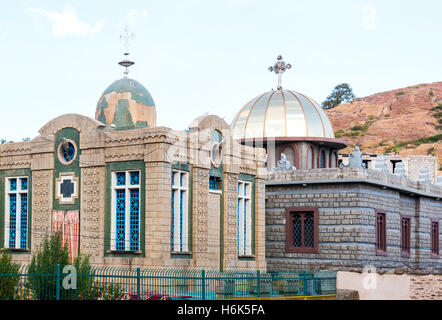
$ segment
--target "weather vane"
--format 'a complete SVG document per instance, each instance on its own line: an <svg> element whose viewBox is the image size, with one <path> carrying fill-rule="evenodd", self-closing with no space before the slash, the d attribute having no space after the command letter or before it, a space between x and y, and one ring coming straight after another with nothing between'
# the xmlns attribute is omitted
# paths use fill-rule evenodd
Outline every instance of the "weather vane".
<svg viewBox="0 0 442 320"><path fill-rule="evenodd" d="M282 80L282 74L287 70L292 68L292 65L290 64L286 64L283 60L282 56L280 54L277 58L277 62L272 66L267 69L271 72L276 72L274 73L278 75L278 88L276 89L281 90L282 88L281 84Z"/></svg>
<svg viewBox="0 0 442 320"><path fill-rule="evenodd" d="M129 67L135 64L133 61L128 60L128 58L129 52L128 54L130 42L134 39L135 39L135 33L130 30L128 26L126 26L124 31L120 36L120 40L122 41L125 51L124 55L126 56L124 60L119 62L119 66L120 65L126 68L125 69L124 73L126 78L129 72L128 67Z"/></svg>

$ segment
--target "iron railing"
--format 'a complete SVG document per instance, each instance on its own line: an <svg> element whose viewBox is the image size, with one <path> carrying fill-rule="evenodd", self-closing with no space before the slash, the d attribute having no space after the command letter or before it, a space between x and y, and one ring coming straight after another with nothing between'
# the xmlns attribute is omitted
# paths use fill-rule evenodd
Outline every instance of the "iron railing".
<svg viewBox="0 0 442 320"><path fill-rule="evenodd" d="M203 300L226 299L271 299L309 297L333 297L336 293L336 272L270 272L250 271L219 271L168 269L149 269L114 267L88 267L81 270L69 269L63 269L58 265L36 270L27 266L16 267L10 270L0 269L0 300L15 300L25 299L48 300L139 300L180 299Z"/></svg>

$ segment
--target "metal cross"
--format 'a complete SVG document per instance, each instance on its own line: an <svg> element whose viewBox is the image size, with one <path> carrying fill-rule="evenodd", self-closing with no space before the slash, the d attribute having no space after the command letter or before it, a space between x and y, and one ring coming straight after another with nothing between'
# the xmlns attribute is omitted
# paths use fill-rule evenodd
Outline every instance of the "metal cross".
<svg viewBox="0 0 442 320"><path fill-rule="evenodd" d="M123 44L126 53L127 52L129 51L129 46L131 42L131 41L135 39L135 35L133 31L126 25L126 26L123 32L120 36L120 39Z"/></svg>
<svg viewBox="0 0 442 320"><path fill-rule="evenodd" d="M292 65L290 64L286 64L283 60L282 56L280 54L277 58L277 62L273 65L275 66L271 66L267 69L271 72L276 72L274 73L278 75L278 88L276 89L281 90L282 88L281 84L282 80L282 74L287 70L292 68Z"/></svg>

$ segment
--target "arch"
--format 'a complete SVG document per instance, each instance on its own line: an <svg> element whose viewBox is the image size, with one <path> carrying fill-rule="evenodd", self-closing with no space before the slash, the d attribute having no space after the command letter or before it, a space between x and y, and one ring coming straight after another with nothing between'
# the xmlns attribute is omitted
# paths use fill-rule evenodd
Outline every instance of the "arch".
<svg viewBox="0 0 442 320"><path fill-rule="evenodd" d="M317 168L326 168L328 167L327 158L327 154L325 149L323 148L319 148L318 153L317 164Z"/></svg>
<svg viewBox="0 0 442 320"><path fill-rule="evenodd" d="M307 169L315 169L315 163L314 150L313 146L309 144L307 148Z"/></svg>
<svg viewBox="0 0 442 320"><path fill-rule="evenodd" d="M280 161L281 155L281 153L285 153L287 156L287 158L292 166L299 170L300 168L300 154L296 145L297 144L288 144L290 145L285 145L281 147L280 152L278 158Z"/></svg>
<svg viewBox="0 0 442 320"><path fill-rule="evenodd" d="M338 166L338 155L336 151L332 150L330 151L329 162L329 167L332 168L337 168Z"/></svg>

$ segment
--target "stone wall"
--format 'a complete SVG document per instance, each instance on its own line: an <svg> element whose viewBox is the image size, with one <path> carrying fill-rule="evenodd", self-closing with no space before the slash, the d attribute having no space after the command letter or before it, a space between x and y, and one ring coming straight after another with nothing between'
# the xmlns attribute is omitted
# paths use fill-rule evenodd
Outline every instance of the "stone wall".
<svg viewBox="0 0 442 320"><path fill-rule="evenodd" d="M392 274L365 273L347 272L338 272L337 277L337 291L350 290L357 291L360 300L442 300L442 275L416 275L404 274L400 275Z"/></svg>
<svg viewBox="0 0 442 320"><path fill-rule="evenodd" d="M269 175L266 188L266 252L269 270L289 270L322 269L356 271L360 272L365 266L372 266L379 270L392 273L399 269L405 272L420 270L436 273L442 273L440 259L431 258L430 249L430 222L432 218L442 218L442 201L435 197L442 196L442 190L435 188L430 190L438 193L430 193L426 186L390 175L368 170L343 168L302 171L297 171L290 173L278 173ZM317 207L319 216L318 223L318 254L287 253L285 248L286 230L286 208L295 208L310 207ZM375 246L376 240L376 210L386 210L387 256L377 255ZM409 258L402 258L400 246L400 221L401 213L412 216L411 253ZM411 188L413 184L416 188Z"/></svg>

